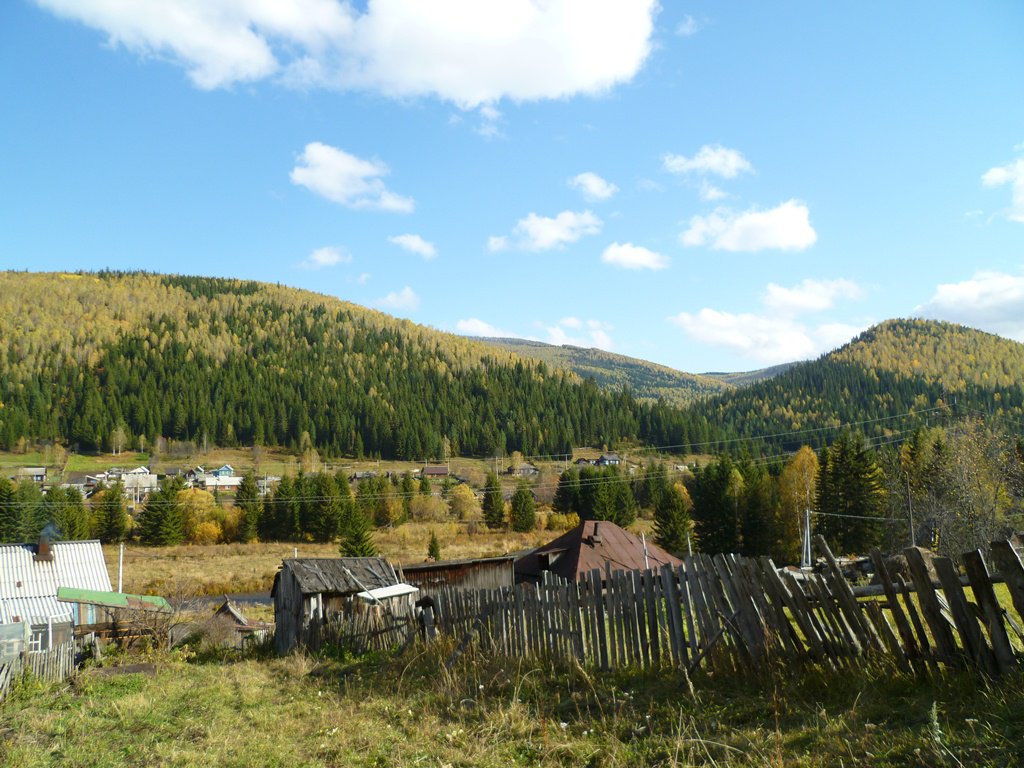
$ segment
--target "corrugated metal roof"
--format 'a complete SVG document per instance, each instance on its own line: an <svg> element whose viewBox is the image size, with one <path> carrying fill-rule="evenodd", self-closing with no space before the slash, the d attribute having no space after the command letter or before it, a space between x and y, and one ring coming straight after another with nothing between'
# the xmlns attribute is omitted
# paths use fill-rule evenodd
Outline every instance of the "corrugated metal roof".
<svg viewBox="0 0 1024 768"><path fill-rule="evenodd" d="M398 580L393 567L384 558L301 558L284 560L282 568L292 570L303 594L349 594L396 584ZM275 578L274 592L279 579Z"/></svg>
<svg viewBox="0 0 1024 768"><path fill-rule="evenodd" d="M420 590L417 587L407 584L401 583L369 590L357 593L357 597L367 602L375 602L390 598L403 596L416 593Z"/></svg>
<svg viewBox="0 0 1024 768"><path fill-rule="evenodd" d="M100 542L96 540L84 541L54 542L50 544L52 561L36 561L37 544L0 544L0 623L9 623L18 617L23 621L43 623L52 618L73 616L71 605L59 603L55 597L60 586L107 591L112 589Z"/></svg>
<svg viewBox="0 0 1024 768"><path fill-rule="evenodd" d="M683 565L682 561L667 552L649 540L646 542L647 556L645 560L643 541L639 538L610 522L590 520L521 558L514 565L517 576L538 577L544 569L541 556L547 555L551 566L546 569L564 578L576 581L580 575L596 568L604 574L607 563L614 570L645 570L649 568L659 568L664 564Z"/></svg>
<svg viewBox="0 0 1024 768"><path fill-rule="evenodd" d="M58 587L57 600L66 603L79 603L106 607L163 612L171 612L172 608L165 598L159 596L141 595L67 587Z"/></svg>

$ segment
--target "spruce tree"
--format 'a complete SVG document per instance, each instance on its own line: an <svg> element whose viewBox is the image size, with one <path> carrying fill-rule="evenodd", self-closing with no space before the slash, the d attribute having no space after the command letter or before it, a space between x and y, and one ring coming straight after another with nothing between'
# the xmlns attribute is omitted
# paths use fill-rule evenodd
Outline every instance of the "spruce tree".
<svg viewBox="0 0 1024 768"><path fill-rule="evenodd" d="M510 521L513 531L524 532L532 530L536 525L535 505L533 495L527 482L524 480L519 483L511 501Z"/></svg>
<svg viewBox="0 0 1024 768"><path fill-rule="evenodd" d="M311 529L307 532L312 535L315 541L326 543L332 541L339 532L341 517L341 498L335 480L330 474L322 473L316 475L311 485L316 496L316 512Z"/></svg>
<svg viewBox="0 0 1024 768"><path fill-rule="evenodd" d="M503 527L505 523L505 515L503 495L500 483L495 473L489 472L485 486L482 508L484 522L490 529L497 529Z"/></svg>
<svg viewBox="0 0 1024 768"><path fill-rule="evenodd" d="M111 543L123 541L126 535L128 522L124 494L124 487L122 481L117 481L112 485L102 489L96 510L97 530L98 538L105 543Z"/></svg>
<svg viewBox="0 0 1024 768"><path fill-rule="evenodd" d="M340 552L343 557L375 557L378 553L373 537L372 528L368 519L360 510L356 509L351 516L348 527L343 536L340 547Z"/></svg>
<svg viewBox="0 0 1024 768"><path fill-rule="evenodd" d="M0 477L0 542L18 542L20 537L20 527L18 521L17 507L14 497L14 484L5 477Z"/></svg>
<svg viewBox="0 0 1024 768"><path fill-rule="evenodd" d="M690 512L693 506L686 488L680 482L664 489L660 494L654 513L655 542L667 551L679 557L687 553L687 535L691 527Z"/></svg>
<svg viewBox="0 0 1024 768"><path fill-rule="evenodd" d="M256 540L261 531L262 523L263 504L254 472L250 471L244 475L235 497L235 505L241 510L242 518L239 528L239 537L242 542L250 542Z"/></svg>
<svg viewBox="0 0 1024 768"><path fill-rule="evenodd" d="M426 496L430 496L432 493L432 486L429 478L425 476L421 476L419 483L419 494Z"/></svg>
<svg viewBox="0 0 1024 768"><path fill-rule="evenodd" d="M434 530L431 530L431 533L427 553L427 557L435 561L440 561L442 556L440 542Z"/></svg>
<svg viewBox="0 0 1024 768"><path fill-rule="evenodd" d="M140 540L145 544L156 546L170 546L181 544L186 538L185 512L179 496L184 487L184 480L180 477L165 477L158 490L150 494L139 516L138 524Z"/></svg>
<svg viewBox="0 0 1024 768"><path fill-rule="evenodd" d="M580 485L580 475L578 469L572 468L561 472L552 507L559 513L567 514L579 511Z"/></svg>

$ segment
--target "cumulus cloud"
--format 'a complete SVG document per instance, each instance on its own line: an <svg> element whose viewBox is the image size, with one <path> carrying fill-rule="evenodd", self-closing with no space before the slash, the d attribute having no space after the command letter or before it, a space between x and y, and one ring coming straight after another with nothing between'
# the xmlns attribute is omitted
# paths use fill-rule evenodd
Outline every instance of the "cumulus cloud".
<svg viewBox="0 0 1024 768"><path fill-rule="evenodd" d="M564 318L554 325L550 326L542 326L547 334L546 343L558 345L568 345L587 348L595 347L608 351L612 350L614 345L609 331L613 330L613 326L607 322L595 319L589 319L584 321L574 317Z"/></svg>
<svg viewBox="0 0 1024 768"><path fill-rule="evenodd" d="M707 216L700 215L692 217L689 227L679 238L684 246L696 246L709 245L712 249L736 252L755 252L767 249L794 251L804 250L816 242L818 236L809 221L809 211L806 205L795 200L790 200L772 209L764 210L753 208L737 213L725 208L719 208Z"/></svg>
<svg viewBox="0 0 1024 768"><path fill-rule="evenodd" d="M418 254L427 260L433 260L437 255L437 251L435 246L431 243L425 240L419 234L404 234L401 235L389 237L388 241L412 253Z"/></svg>
<svg viewBox="0 0 1024 768"><path fill-rule="evenodd" d="M382 298L374 302L374 306L384 309L399 311L411 311L417 309L420 304L420 300L411 287L406 286L399 291L392 291Z"/></svg>
<svg viewBox="0 0 1024 768"><path fill-rule="evenodd" d="M615 242L607 247L602 254L601 258L602 262L626 269L636 270L641 269L660 270L666 268L669 264L669 257L643 247L628 243L621 243Z"/></svg>
<svg viewBox="0 0 1024 768"><path fill-rule="evenodd" d="M580 191L587 200L594 201L602 201L610 199L619 190L616 185L607 181L593 172L584 172L569 180L569 186Z"/></svg>
<svg viewBox="0 0 1024 768"><path fill-rule="evenodd" d="M728 196L724 190L709 182L706 179L701 181L698 191L702 200L713 202L721 200Z"/></svg>
<svg viewBox="0 0 1024 768"><path fill-rule="evenodd" d="M810 358L831 350L847 342L868 326L833 321L810 323L800 320L799 315L831 309L839 299L857 300L863 298L865 292L856 283L844 279L826 280L806 279L791 288L769 283L762 297L763 312L734 313L705 308L695 313L683 312L669 318L669 322L681 328L689 337L703 344L727 348L762 364L772 364Z"/></svg>
<svg viewBox="0 0 1024 768"><path fill-rule="evenodd" d="M838 299L860 299L863 295L863 290L855 282L843 279L827 280L805 279L795 286L788 288L772 283L767 286L762 303L769 309L786 314L795 314L810 311L820 311L831 308Z"/></svg>
<svg viewBox="0 0 1024 768"><path fill-rule="evenodd" d="M678 326L689 336L700 343L728 348L762 364L768 365L807 359L831 350L849 340L864 328L860 326L830 323L812 327L800 323L792 318L751 313L731 313L705 308L694 314L684 312L669 318L670 322Z"/></svg>
<svg viewBox="0 0 1024 768"><path fill-rule="evenodd" d="M672 173L684 175L694 174L705 175L715 175L723 178L732 179L743 173L753 172L753 167L740 151L718 145L704 145L693 157L673 154L667 154L662 158L665 169Z"/></svg>
<svg viewBox="0 0 1024 768"><path fill-rule="evenodd" d="M396 194L387 189L381 178L389 173L387 165L375 160L365 160L334 147L314 141L306 146L290 176L292 182L334 202L356 209L370 209L399 212L411 212L414 208L414 199Z"/></svg>
<svg viewBox="0 0 1024 768"><path fill-rule="evenodd" d="M477 318L467 318L456 321L456 329L459 333L470 336L497 338L518 338L519 334L504 330Z"/></svg>
<svg viewBox="0 0 1024 768"><path fill-rule="evenodd" d="M1024 157L1004 166L990 168L982 177L982 183L988 187L994 187L1006 185L1011 186L1011 204L1005 212L1006 217L1012 221L1019 222L1024 222Z"/></svg>
<svg viewBox="0 0 1024 768"><path fill-rule="evenodd" d="M915 313L925 317L955 322L995 333L1024 342L1024 277L992 271L980 271L970 279L957 283L940 284L929 301L915 309Z"/></svg>
<svg viewBox="0 0 1024 768"><path fill-rule="evenodd" d="M676 28L676 34L683 37L687 37L692 36L700 30L701 26L695 18L690 15L686 15Z"/></svg>
<svg viewBox="0 0 1024 768"><path fill-rule="evenodd" d="M299 264L304 268L309 269L319 269L325 267L334 266L340 263L350 263L352 259L351 255L344 252L340 249L335 247L322 247L315 250L303 261Z"/></svg>
<svg viewBox="0 0 1024 768"><path fill-rule="evenodd" d="M197 87L211 89L272 78L291 86L370 89L391 97L436 96L467 109L506 98L518 101L553 99L603 92L636 76L649 54L658 0L548 0L542 3L508 0L480 3L473 0L372 0L361 4L332 0L292 0L274 3L263 0L167 0L145 3L122 0L35 0L42 8L105 33L111 46L121 46L140 55L170 60L184 67Z"/></svg>
<svg viewBox="0 0 1024 768"><path fill-rule="evenodd" d="M539 216L532 212L518 222L513 230L513 240L503 236L491 236L488 241L488 250L495 252L513 248L526 251L545 251L578 241L581 237L599 233L603 222L590 211L581 212L563 211L553 218Z"/></svg>

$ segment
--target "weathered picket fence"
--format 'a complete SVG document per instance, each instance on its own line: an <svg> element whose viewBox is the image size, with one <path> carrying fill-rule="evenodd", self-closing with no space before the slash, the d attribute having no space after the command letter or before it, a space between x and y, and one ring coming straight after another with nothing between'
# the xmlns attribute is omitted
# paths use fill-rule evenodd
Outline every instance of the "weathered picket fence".
<svg viewBox="0 0 1024 768"><path fill-rule="evenodd" d="M453 659L473 643L503 655L570 659L604 669L669 665L694 671L702 666L714 671L755 669L773 659L810 661L841 669L875 656L890 655L901 669L922 670L941 666L976 669L994 676L1017 666L1022 657L1009 638L1008 624L1020 644L1024 642L1024 629L997 600L993 584L1006 582L1019 620L1024 620L1024 565L1009 542L994 542L990 553L998 568L998 577L991 576L981 551L964 554L966 577L962 580L950 559L937 558L932 562L939 581L933 583L919 549L906 550L912 583L891 576L879 552L873 553L882 595L860 600L822 538L814 541L826 564L823 572L814 575L778 570L768 558L752 559L731 555L693 555L682 566L632 572L594 571L574 583L547 574L540 584L484 590L442 589L434 596L434 609L424 616L428 637L437 630L463 639ZM971 586L973 602L964 590L964 580Z"/></svg>
<svg viewBox="0 0 1024 768"><path fill-rule="evenodd" d="M0 625L0 699L4 698L12 685L27 673L44 681L60 681L68 678L74 673L76 649L74 638L69 635L63 640L51 643L45 648L29 650L28 638L31 633L26 631L25 625L20 623Z"/></svg>
<svg viewBox="0 0 1024 768"><path fill-rule="evenodd" d="M361 653L372 650L388 650L407 644L415 638L419 626L414 615L409 611L394 611L388 606L368 606L357 609L352 608L330 612L324 620L311 622L301 633L300 642L306 649L315 652L329 646L343 648L353 653Z"/></svg>

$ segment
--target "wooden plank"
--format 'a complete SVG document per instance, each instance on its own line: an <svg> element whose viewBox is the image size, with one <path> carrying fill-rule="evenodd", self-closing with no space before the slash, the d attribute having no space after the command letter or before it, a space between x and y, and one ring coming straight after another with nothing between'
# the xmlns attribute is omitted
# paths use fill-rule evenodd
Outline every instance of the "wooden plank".
<svg viewBox="0 0 1024 768"><path fill-rule="evenodd" d="M933 652L929 638L924 626L917 607L914 602L910 588L901 575L897 574L892 580L902 601L904 609L913 626L922 658L933 667L937 665L937 661Z"/></svg>
<svg viewBox="0 0 1024 768"><path fill-rule="evenodd" d="M883 556L878 548L873 548L870 554L878 579L888 603L889 608L901 640L905 656L913 663L920 655L920 651L907 617L897 598L896 588L890 575Z"/></svg>
<svg viewBox="0 0 1024 768"><path fill-rule="evenodd" d="M836 597L837 604L849 624L856 634L863 649L873 648L880 651L884 651L885 647L881 639L871 626L865 621L860 607L852 591L852 587L843 575L834 556L828 546L823 536L819 534L813 537L817 548L827 562L827 573L831 576L832 590Z"/></svg>
<svg viewBox="0 0 1024 768"><path fill-rule="evenodd" d="M804 640L812 645L815 651L831 664L835 664L836 649L826 627L811 605L800 583L792 573L779 574L775 572L785 589L782 595L793 616L799 621Z"/></svg>
<svg viewBox="0 0 1024 768"><path fill-rule="evenodd" d="M728 599L732 614L736 616L734 623L744 650L751 661L756 661L761 657L762 646L759 642L757 631L750 619L749 610L747 602L737 588L724 555L719 554L712 557L712 563L724 596Z"/></svg>
<svg viewBox="0 0 1024 768"><path fill-rule="evenodd" d="M1000 674L1004 674L1016 667L1016 659L1003 622L1003 610L996 597L988 570L980 549L963 554L964 566L990 640L995 661Z"/></svg>
<svg viewBox="0 0 1024 768"><path fill-rule="evenodd" d="M1013 605L1019 617L1024 621L1024 566L1019 556L1009 541L1004 540L991 542L991 552L1000 576L1005 582L1010 593Z"/></svg>
<svg viewBox="0 0 1024 768"><path fill-rule="evenodd" d="M609 668L621 666L621 646L618 637L614 582L610 564L606 562L605 567L604 589L605 611L609 653Z"/></svg>
<svg viewBox="0 0 1024 768"><path fill-rule="evenodd" d="M765 603L764 615L771 632L779 636L785 653L793 657L799 657L807 654L806 648L813 647L809 639L805 645L793 625L795 622L803 633L805 630L794 608L790 608L791 619L786 616L787 604L783 592L788 591L781 582L774 564L770 558L764 557L757 560L750 560L751 566L757 569L759 577L758 583L763 595ZM820 659L820 645L808 655Z"/></svg>
<svg viewBox="0 0 1024 768"><path fill-rule="evenodd" d="M813 601L821 620L820 624L825 630L831 657L840 664L846 664L848 657L860 654L860 645L854 633L836 607L834 598L823 579L816 576L803 583L808 595Z"/></svg>
<svg viewBox="0 0 1024 768"><path fill-rule="evenodd" d="M949 558L939 557L932 561L942 586L965 651L977 669L990 675L994 675L998 673L995 657L982 634L976 618L968 603L955 568Z"/></svg>
<svg viewBox="0 0 1024 768"><path fill-rule="evenodd" d="M650 645L650 664L656 667L661 665L661 630L663 625L658 608L662 603L656 590L656 571L648 569L643 572L642 576L643 598L644 611L647 618L647 632Z"/></svg>
<svg viewBox="0 0 1024 768"><path fill-rule="evenodd" d="M664 600L665 614L673 663L678 667L686 663L686 648L682 630L683 620L681 613L684 609L681 604L679 591L672 566L667 564L662 566L660 570L661 590Z"/></svg>
<svg viewBox="0 0 1024 768"><path fill-rule="evenodd" d="M904 550L911 576L916 587L918 599L924 617L936 646L938 657L945 663L957 666L963 666L963 659L949 626L942 614L942 609L932 586L921 552L916 548L908 548Z"/></svg>
<svg viewBox="0 0 1024 768"><path fill-rule="evenodd" d="M905 653L892 629L884 615L881 604L876 601L870 601L867 605L867 614L888 647L891 655L898 667L905 672L909 672L911 668Z"/></svg>
<svg viewBox="0 0 1024 768"><path fill-rule="evenodd" d="M685 565L676 568L677 585L685 624L686 634L690 651L688 655L691 659L696 656L699 646L699 640L695 620L695 607L691 590L692 586L691 579L692 577L687 569L691 566ZM692 557L685 562L692 563Z"/></svg>
<svg viewBox="0 0 1024 768"><path fill-rule="evenodd" d="M608 640L604 598L601 575L599 570L595 569L591 571L591 581L594 589L592 606L596 636L596 659L602 669L606 670L610 668L608 652Z"/></svg>
<svg viewBox="0 0 1024 768"><path fill-rule="evenodd" d="M646 669L652 665L652 652L651 647L653 640L650 636L649 629L649 623L647 615L647 606L642 574L641 570L633 570L632 575L632 589L634 596L634 611L636 619L638 642L638 660Z"/></svg>

